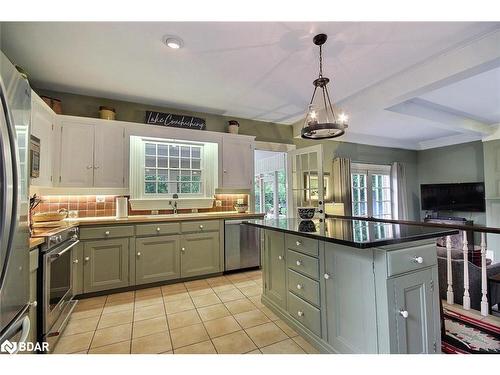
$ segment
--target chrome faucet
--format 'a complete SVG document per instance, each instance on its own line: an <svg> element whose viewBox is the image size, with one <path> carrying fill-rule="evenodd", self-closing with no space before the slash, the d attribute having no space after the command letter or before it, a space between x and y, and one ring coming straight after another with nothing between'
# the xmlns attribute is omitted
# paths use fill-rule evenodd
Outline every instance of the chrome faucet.
<svg viewBox="0 0 500 375"><path fill-rule="evenodd" d="M174 203L172 205L172 201L169 202L171 207L173 208L174 214L175 216L178 212L177 207L177 203L176 199L178 199L178 194L174 193L176 194L173 194L172 198L174 199Z"/></svg>

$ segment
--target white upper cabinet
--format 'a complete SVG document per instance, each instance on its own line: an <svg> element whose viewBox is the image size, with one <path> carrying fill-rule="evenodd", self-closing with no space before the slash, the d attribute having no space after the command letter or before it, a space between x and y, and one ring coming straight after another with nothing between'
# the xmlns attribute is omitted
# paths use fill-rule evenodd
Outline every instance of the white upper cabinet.
<svg viewBox="0 0 500 375"><path fill-rule="evenodd" d="M31 101L32 108L31 117L31 134L40 140L40 162L39 177L31 179L31 185L36 186L49 187L53 186L53 182L54 178L53 171L54 164L58 157L58 150L55 133L57 129L56 120L56 115L48 105L34 92L32 92Z"/></svg>
<svg viewBox="0 0 500 375"><path fill-rule="evenodd" d="M94 138L94 126L86 124L71 123L67 123L63 121L61 125L61 152L60 165L59 186L68 187L93 187L93 179L94 165L93 160Z"/></svg>
<svg viewBox="0 0 500 375"><path fill-rule="evenodd" d="M103 120L89 119L84 119L80 122L73 119L68 120L64 117L61 123L61 149L59 183L59 187L85 187L108 188L123 188L125 184L125 162L127 158L124 139L124 127L116 124L105 124Z"/></svg>
<svg viewBox="0 0 500 375"><path fill-rule="evenodd" d="M102 126L95 126L94 157L94 187L120 188L124 187L125 181L125 161L127 157L124 146L125 130L122 126Z"/></svg>
<svg viewBox="0 0 500 375"><path fill-rule="evenodd" d="M227 189L251 189L253 184L254 172L254 138L251 137L228 135L223 136L222 149L222 188Z"/></svg>

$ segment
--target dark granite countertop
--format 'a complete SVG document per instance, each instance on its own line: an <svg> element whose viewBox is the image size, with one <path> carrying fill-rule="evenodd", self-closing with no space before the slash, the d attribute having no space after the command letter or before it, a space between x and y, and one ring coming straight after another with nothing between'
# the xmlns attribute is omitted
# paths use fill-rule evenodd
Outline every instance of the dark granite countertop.
<svg viewBox="0 0 500 375"><path fill-rule="evenodd" d="M442 228L434 228L415 225L382 223L370 221L361 220L329 218L321 222L318 220L303 220L292 218L290 219L250 220L246 221L247 224L266 229L274 230L308 237L358 248L368 248L434 238L450 235L459 234L458 230Z"/></svg>

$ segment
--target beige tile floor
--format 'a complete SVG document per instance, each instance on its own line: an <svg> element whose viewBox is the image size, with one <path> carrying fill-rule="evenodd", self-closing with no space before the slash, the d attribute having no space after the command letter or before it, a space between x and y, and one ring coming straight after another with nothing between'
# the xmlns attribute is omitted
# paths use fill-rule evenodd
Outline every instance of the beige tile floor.
<svg viewBox="0 0 500 375"><path fill-rule="evenodd" d="M175 284L85 299L79 302L53 353L104 354L152 353L177 354L244 354L293 354L318 353L314 348L260 302L262 287L261 271L246 272Z"/></svg>

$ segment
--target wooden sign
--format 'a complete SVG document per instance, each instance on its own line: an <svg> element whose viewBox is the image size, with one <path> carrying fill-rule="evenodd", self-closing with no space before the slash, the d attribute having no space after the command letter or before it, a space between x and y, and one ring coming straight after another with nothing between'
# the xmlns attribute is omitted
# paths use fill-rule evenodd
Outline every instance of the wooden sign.
<svg viewBox="0 0 500 375"><path fill-rule="evenodd" d="M205 119L189 116L180 115L150 111L146 111L146 115L145 122L147 124L164 126L184 128L191 129L202 130L206 130L206 124Z"/></svg>

